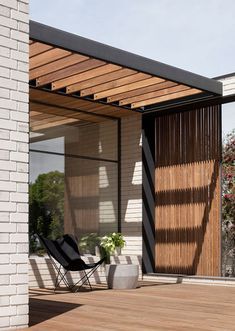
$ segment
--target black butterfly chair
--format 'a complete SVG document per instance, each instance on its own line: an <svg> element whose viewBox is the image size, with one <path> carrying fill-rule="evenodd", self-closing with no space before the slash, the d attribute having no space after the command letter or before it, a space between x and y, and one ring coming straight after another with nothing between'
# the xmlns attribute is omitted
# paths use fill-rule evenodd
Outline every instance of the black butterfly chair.
<svg viewBox="0 0 235 331"><path fill-rule="evenodd" d="M67 234L62 237L56 240L51 240L38 235L40 241L44 246L51 261L57 271L57 275L55 283L55 291L62 281L63 281L67 288L73 291L76 286L81 283L76 292L87 282L92 290L92 288L89 279L99 266L104 262L105 257L95 263L91 263L87 264L83 261L80 255L77 244L75 240L72 235ZM76 283L72 285L67 281L66 274L70 271L79 271L83 272L83 276ZM55 261L59 262L59 267L58 265ZM86 270L90 270L87 273Z"/></svg>

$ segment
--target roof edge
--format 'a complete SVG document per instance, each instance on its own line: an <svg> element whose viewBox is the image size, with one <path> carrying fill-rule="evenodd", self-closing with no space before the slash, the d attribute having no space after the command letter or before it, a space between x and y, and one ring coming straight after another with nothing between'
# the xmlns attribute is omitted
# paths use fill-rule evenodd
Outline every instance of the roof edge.
<svg viewBox="0 0 235 331"><path fill-rule="evenodd" d="M218 95L222 95L222 83L212 79L181 69L132 53L85 38L38 22L30 20L30 38L42 42L49 44L72 51L86 55L109 62L153 75L206 91Z"/></svg>
<svg viewBox="0 0 235 331"><path fill-rule="evenodd" d="M234 77L235 76L235 72L231 72L233 73L229 73L215 77L213 77L213 79L218 80L222 80L228 78Z"/></svg>

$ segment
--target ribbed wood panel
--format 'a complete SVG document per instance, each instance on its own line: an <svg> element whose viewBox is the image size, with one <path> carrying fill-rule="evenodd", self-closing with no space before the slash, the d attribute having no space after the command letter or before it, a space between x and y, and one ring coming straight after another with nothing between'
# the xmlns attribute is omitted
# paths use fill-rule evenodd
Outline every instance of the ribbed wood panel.
<svg viewBox="0 0 235 331"><path fill-rule="evenodd" d="M73 233L80 238L84 234L93 232L98 234L99 230L99 161L88 160L84 159L69 157L65 157L65 189L64 218L64 229L65 233ZM94 152L98 152L98 126L88 127L84 131L80 131L72 132L65 137L65 153L76 155L78 151L82 154L86 148L87 155L95 156ZM92 134L88 134L91 130Z"/></svg>
<svg viewBox="0 0 235 331"><path fill-rule="evenodd" d="M155 260L156 272L199 275L208 275L215 276L220 275L220 170L219 172L221 143L220 134L220 106L215 106L191 111L156 117L156 151L155 184L156 201L155 216L156 241L155 250Z"/></svg>

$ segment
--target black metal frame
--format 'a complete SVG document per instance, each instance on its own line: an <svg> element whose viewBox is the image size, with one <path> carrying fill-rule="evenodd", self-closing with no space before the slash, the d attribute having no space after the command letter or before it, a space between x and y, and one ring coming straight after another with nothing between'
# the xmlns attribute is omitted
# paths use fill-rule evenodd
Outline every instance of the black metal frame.
<svg viewBox="0 0 235 331"><path fill-rule="evenodd" d="M36 41L42 42L65 49L93 57L105 61L123 66L153 75L192 87L200 89L209 92L209 93L221 95L222 93L222 83L215 80L204 77L172 66L125 51L73 34L33 21L30 21L30 38Z"/></svg>
<svg viewBox="0 0 235 331"><path fill-rule="evenodd" d="M91 291L92 289L92 287L89 278L98 268L101 265L99 264L97 265L91 269L87 273L85 269L82 270L77 272L83 272L84 274L76 283L71 285L66 278L66 274L70 271L63 268L62 265L59 265L59 268L53 257L47 252L48 255L52 264L57 272L57 274L54 286L54 292L58 288L61 282L63 281L65 285L69 290L73 291L74 288L81 282L81 283L77 289L73 292L78 292L81 287L87 282L90 288ZM62 268L65 271L63 272L62 273Z"/></svg>
<svg viewBox="0 0 235 331"><path fill-rule="evenodd" d="M192 96L185 98L178 99L173 102L174 100L167 102L161 103L157 105L153 105L149 107L142 110L141 113L144 115L152 114L156 113L165 115L173 111L175 112L180 111L184 111L191 110L208 106L223 104L229 103L235 101L235 94L230 94L232 95L222 96L211 96L205 95L200 99L196 99Z"/></svg>
<svg viewBox="0 0 235 331"><path fill-rule="evenodd" d="M143 221L142 225L143 243L143 248L142 265L143 273L154 273L155 269L155 183L154 185L155 179L155 118L154 114L142 116L142 197L143 201L142 208L142 215Z"/></svg>
<svg viewBox="0 0 235 331"><path fill-rule="evenodd" d="M71 157L75 158L91 160L96 161L101 161L105 162L116 163L117 165L117 200L117 204L118 208L117 213L117 223L118 232L121 232L121 120L120 118L108 115L99 114L91 112L84 111L76 108L73 108L61 106L41 101L30 99L30 102L39 104L43 106L49 106L58 108L68 110L74 111L76 113L80 112L81 113L85 113L91 115L89 116L94 116L103 118L109 120L116 121L117 123L117 160L113 160L109 159L92 157L83 155L77 155L53 152L43 151L39 150L29 149L29 152L33 152L63 156ZM47 92L50 93L52 92Z"/></svg>
<svg viewBox="0 0 235 331"><path fill-rule="evenodd" d="M117 133L118 141L118 157L117 161L118 167L118 232L121 232L122 227L121 220L121 183L122 174L121 173L121 119L118 119Z"/></svg>

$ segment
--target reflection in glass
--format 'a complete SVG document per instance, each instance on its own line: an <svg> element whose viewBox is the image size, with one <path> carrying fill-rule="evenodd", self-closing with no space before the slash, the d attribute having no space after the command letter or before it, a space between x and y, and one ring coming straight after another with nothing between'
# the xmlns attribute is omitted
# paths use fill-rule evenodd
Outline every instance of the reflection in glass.
<svg viewBox="0 0 235 331"><path fill-rule="evenodd" d="M47 123L47 113L44 109L42 112L31 112L30 175L30 251L35 252L39 248L35 234L40 233L45 236L54 239L65 233L71 233L76 235L84 252L95 254L94 247L99 241L98 237L111 232L117 231L118 217L118 174L117 151L117 121L100 118L94 118L92 122L83 121L69 117L53 117L51 109Z"/></svg>

